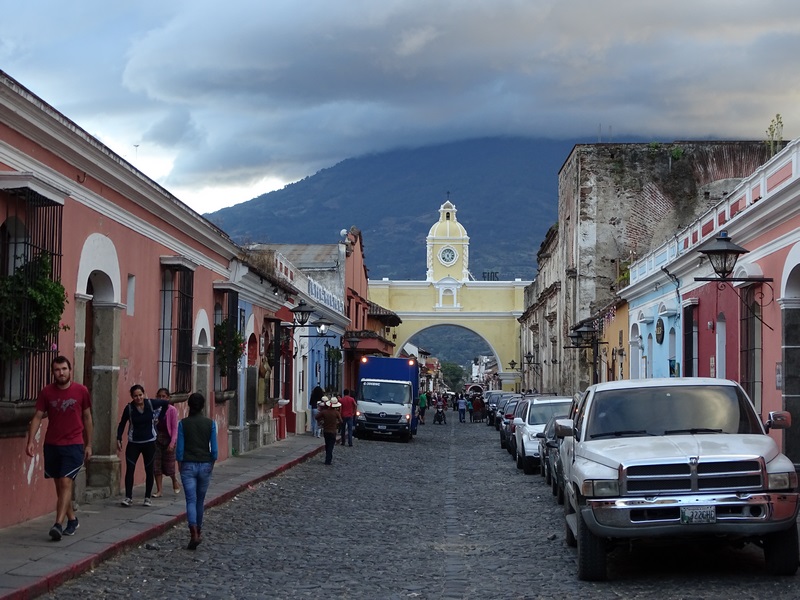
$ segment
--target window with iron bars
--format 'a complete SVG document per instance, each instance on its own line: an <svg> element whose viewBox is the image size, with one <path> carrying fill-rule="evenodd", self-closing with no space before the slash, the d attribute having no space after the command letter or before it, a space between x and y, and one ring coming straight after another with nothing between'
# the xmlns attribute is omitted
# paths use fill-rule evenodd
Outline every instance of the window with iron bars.
<svg viewBox="0 0 800 600"><path fill-rule="evenodd" d="M238 292L234 290L227 290L224 294L223 302L215 305L214 320L215 332L223 325L225 338L232 339L240 332L239 315L239 299ZM220 391L236 391L238 382L238 362L230 351L221 354L218 350L215 354L214 389ZM220 340L214 340L215 346ZM223 357L220 363L221 356Z"/></svg>
<svg viewBox="0 0 800 600"><path fill-rule="evenodd" d="M696 305L689 305L684 308L683 315L684 330L683 331L683 375L688 377L693 376L697 376L699 364L698 351L698 340L699 336L698 325L698 311Z"/></svg>
<svg viewBox="0 0 800 600"><path fill-rule="evenodd" d="M337 348L329 346L326 342L325 346L324 359L325 363L324 374L325 389L337 392L341 392L341 351Z"/></svg>
<svg viewBox="0 0 800 600"><path fill-rule="evenodd" d="M161 325L159 329L160 346L159 359L159 386L167 388L174 394L189 393L192 389L192 329L193 307L193 286L194 272L188 268L169 266L162 269L162 283L161 298L162 302Z"/></svg>
<svg viewBox="0 0 800 600"><path fill-rule="evenodd" d="M754 404L757 411L761 412L761 396L763 379L762 366L762 346L761 307L757 301L760 291L760 286L753 285L746 288L741 295L740 346L740 383Z"/></svg>
<svg viewBox="0 0 800 600"><path fill-rule="evenodd" d="M50 268L49 279L54 282L60 282L62 234L62 206L26 187L6 190L0 196L0 206L6 210L0 229L0 277L36 277L37 273L24 267L37 259L48 259ZM8 299L6 314L0 314L0 335L5 341L14 338L23 341L13 356L0 356L0 401L18 404L33 404L40 389L51 380L51 362L58 354L58 332L41 332L39 325L32 316L35 312L30 295ZM30 340L36 340L35 346L30 344Z"/></svg>

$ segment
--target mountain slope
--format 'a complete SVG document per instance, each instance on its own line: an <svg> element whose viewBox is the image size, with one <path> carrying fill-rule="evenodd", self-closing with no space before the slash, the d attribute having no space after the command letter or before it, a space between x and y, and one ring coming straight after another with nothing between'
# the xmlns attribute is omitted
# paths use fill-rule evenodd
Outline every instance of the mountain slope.
<svg viewBox="0 0 800 600"><path fill-rule="evenodd" d="M576 142L521 138L486 138L413 149L405 149L348 159L280 190L264 194L252 200L205 215L238 242L291 243L333 243L339 240L339 231L354 225L362 231L370 279L424 279L426 265L425 240L431 226L438 220L438 208L448 197L457 206L457 217L470 235L470 269L476 279L484 279L484 272L496 272L499 280L532 279L536 273L535 256L544 235L557 218L557 173Z"/></svg>

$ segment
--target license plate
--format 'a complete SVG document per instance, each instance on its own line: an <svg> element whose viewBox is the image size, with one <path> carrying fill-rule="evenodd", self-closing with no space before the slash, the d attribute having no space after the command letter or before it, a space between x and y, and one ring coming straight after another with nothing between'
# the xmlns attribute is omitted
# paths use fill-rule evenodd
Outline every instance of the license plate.
<svg viewBox="0 0 800 600"><path fill-rule="evenodd" d="M384 430L386 429L386 425L378 425L377 429L378 428L380 430Z"/></svg>
<svg viewBox="0 0 800 600"><path fill-rule="evenodd" d="M700 506L696 507L681 507L681 524L701 524L716 523L716 515L715 506Z"/></svg>

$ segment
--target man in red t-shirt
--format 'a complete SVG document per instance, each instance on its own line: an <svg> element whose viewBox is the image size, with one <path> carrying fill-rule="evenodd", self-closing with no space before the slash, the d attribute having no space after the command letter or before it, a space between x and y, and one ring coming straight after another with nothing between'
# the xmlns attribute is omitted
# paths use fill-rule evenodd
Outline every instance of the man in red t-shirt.
<svg viewBox="0 0 800 600"><path fill-rule="evenodd" d="M56 521L48 533L54 541L60 540L63 535L73 535L79 525L72 506L74 480L84 463L90 459L93 428L90 394L85 386L71 381L71 364L65 356L59 356L52 360L51 366L54 382L44 387L37 397L35 412L29 427L26 452L32 458L35 452L35 439L42 420L45 416L49 419L43 447L45 477L54 479L57 496ZM66 516L67 526L62 529L62 522Z"/></svg>
<svg viewBox="0 0 800 600"><path fill-rule="evenodd" d="M353 447L353 430L357 407L357 403L353 397L349 395L349 389L344 389L340 400L341 406L340 413L343 422L340 429L341 435L341 445L345 445L346 437L349 446Z"/></svg>

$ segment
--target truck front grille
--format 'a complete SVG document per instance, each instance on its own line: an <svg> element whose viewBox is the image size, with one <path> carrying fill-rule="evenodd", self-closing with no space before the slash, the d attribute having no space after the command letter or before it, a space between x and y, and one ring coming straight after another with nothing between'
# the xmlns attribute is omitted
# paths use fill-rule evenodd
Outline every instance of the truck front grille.
<svg viewBox="0 0 800 600"><path fill-rule="evenodd" d="M761 460L750 460L702 462L693 465L688 462L684 463L651 464L647 465L631 465L623 468L623 480L627 494L679 493L710 492L720 490L735 491L739 490L746 491L763 489L762 474L763 470Z"/></svg>
<svg viewBox="0 0 800 600"><path fill-rule="evenodd" d="M383 416L379 413L363 413L367 423L374 424L397 424L399 420L399 415L387 415Z"/></svg>

